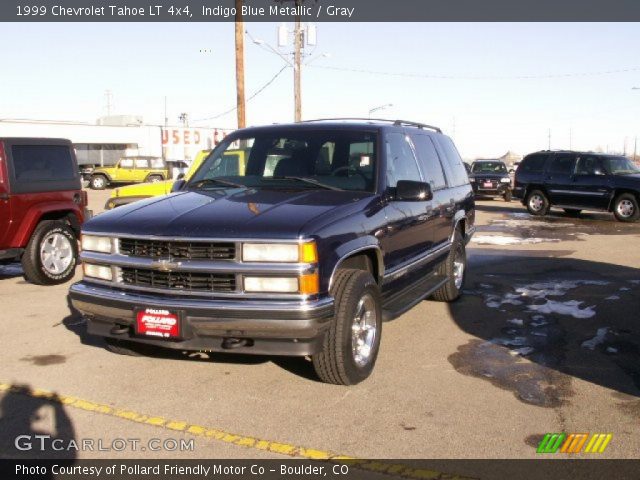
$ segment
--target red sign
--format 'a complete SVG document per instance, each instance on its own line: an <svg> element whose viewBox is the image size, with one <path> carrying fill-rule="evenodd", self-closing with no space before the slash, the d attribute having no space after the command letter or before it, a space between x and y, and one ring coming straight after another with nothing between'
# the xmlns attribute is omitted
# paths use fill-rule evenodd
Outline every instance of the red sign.
<svg viewBox="0 0 640 480"><path fill-rule="evenodd" d="M139 334L164 338L178 338L180 334L179 322L178 315L163 309L148 308L137 313L137 331Z"/></svg>
<svg viewBox="0 0 640 480"><path fill-rule="evenodd" d="M202 143L201 131L195 129L181 128L177 128L169 130L162 128L162 144L165 146L170 145L198 145Z"/></svg>

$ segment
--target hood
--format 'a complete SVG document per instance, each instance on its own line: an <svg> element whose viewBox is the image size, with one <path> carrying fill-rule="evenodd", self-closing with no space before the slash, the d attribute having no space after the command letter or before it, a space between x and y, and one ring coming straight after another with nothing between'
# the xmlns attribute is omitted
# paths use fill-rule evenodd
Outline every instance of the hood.
<svg viewBox="0 0 640 480"><path fill-rule="evenodd" d="M349 210L348 206L373 195L368 193L318 190L294 191L255 189L235 189L178 192L167 196L151 198L120 207L100 214L84 224L83 230L95 233L104 233L182 237L235 238L297 238L306 224L313 230L312 221L317 218L335 215L337 219L341 214L340 209Z"/></svg>

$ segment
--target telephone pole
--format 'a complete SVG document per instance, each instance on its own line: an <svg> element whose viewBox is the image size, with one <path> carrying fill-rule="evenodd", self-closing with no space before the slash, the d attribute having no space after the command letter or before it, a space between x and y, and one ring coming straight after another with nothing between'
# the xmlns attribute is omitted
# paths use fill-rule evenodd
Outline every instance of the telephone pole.
<svg viewBox="0 0 640 480"><path fill-rule="evenodd" d="M244 69L244 25L242 13L242 8L243 0L236 0L235 34L236 64L237 105L237 120L238 128L246 128L245 94Z"/></svg>
<svg viewBox="0 0 640 480"><path fill-rule="evenodd" d="M301 105L302 101L301 96L301 54L303 39L302 37L303 33L301 25L300 15L296 13L294 33L294 101L295 105L294 118L295 122L300 122L302 118ZM301 0L295 0L295 6L297 7L301 4Z"/></svg>

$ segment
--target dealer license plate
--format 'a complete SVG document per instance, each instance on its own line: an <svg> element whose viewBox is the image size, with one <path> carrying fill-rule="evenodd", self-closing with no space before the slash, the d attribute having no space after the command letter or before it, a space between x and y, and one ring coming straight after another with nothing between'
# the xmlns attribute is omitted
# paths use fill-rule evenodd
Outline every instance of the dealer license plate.
<svg viewBox="0 0 640 480"><path fill-rule="evenodd" d="M484 182L483 185L484 188L490 188L492 187L492 183L490 181L488 182Z"/></svg>
<svg viewBox="0 0 640 480"><path fill-rule="evenodd" d="M137 311L136 318L136 332L140 335L171 339L180 337L180 319L178 314L165 309L151 308L145 308Z"/></svg>

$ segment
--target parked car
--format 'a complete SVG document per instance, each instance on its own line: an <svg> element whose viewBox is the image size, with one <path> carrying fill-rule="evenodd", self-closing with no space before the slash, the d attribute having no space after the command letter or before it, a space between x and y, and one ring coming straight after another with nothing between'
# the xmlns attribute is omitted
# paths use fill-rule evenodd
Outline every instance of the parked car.
<svg viewBox="0 0 640 480"><path fill-rule="evenodd" d="M114 189L111 194L105 205L105 209L108 210L146 198L169 194L174 184L174 180L168 180L160 182L152 182L121 187ZM243 150L236 150L226 151L222 158L220 168L223 169L225 174L244 174L245 162L245 154ZM210 150L202 150L197 155L183 178L187 181L199 167L210 152Z"/></svg>
<svg viewBox="0 0 640 480"><path fill-rule="evenodd" d="M101 190L112 184L154 182L159 182L170 178L170 173L166 165L161 158L140 156L138 157L122 157L114 167L96 167L91 174L90 185L91 189Z"/></svg>
<svg viewBox="0 0 640 480"><path fill-rule="evenodd" d="M539 216L546 215L551 207L563 208L568 215L577 216L583 210L589 210L613 212L617 220L625 222L637 221L640 217L640 210L638 204L640 197L640 168L626 157L588 152L564 151L540 151L526 156L516 172L514 193L516 197L521 199L530 214Z"/></svg>
<svg viewBox="0 0 640 480"><path fill-rule="evenodd" d="M351 385L366 379L374 368L380 344L382 321L393 319L429 296L441 301L455 301L462 292L466 271L465 246L474 231L474 197L462 161L451 139L432 126L400 121L340 121L336 120L247 128L227 136L188 181L176 181L173 194L128 205L98 215L84 226L82 240L84 279L69 289L73 305L88 319L88 333L105 337L110 349L119 353L138 354L140 345L181 349L311 357L318 376L327 383ZM245 171L221 169L227 153L237 149L234 145L246 146L247 160Z"/></svg>
<svg viewBox="0 0 640 480"><path fill-rule="evenodd" d="M87 209L87 195L82 191L80 176L72 144L69 140L32 138L0 138L0 264L21 261L25 278L32 283L43 285L64 283L73 277L78 256L78 239L81 224L90 214Z"/></svg>
<svg viewBox="0 0 640 480"><path fill-rule="evenodd" d="M469 177L475 195L498 196L502 197L505 201L510 202L512 198L511 181L506 165L501 160L478 160L472 163L470 176Z"/></svg>

